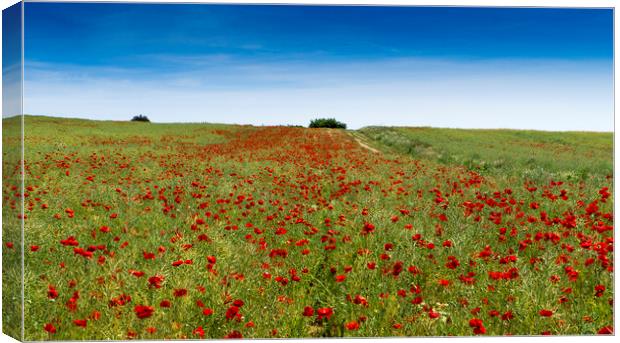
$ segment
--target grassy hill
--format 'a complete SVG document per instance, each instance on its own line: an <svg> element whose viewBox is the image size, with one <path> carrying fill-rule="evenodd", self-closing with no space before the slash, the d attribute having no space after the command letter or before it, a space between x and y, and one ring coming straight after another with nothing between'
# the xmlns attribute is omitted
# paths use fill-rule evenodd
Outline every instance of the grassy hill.
<svg viewBox="0 0 620 343"><path fill-rule="evenodd" d="M21 194L19 118L3 119L3 308L3 324L11 335L19 331L21 307L21 217L24 225L25 340L189 339L234 337L259 338L348 337L591 334L613 330L614 212L611 134L416 128L367 128L355 131L290 127L262 127L216 124L168 124L102 121L25 116L25 191Z"/></svg>
<svg viewBox="0 0 620 343"><path fill-rule="evenodd" d="M453 129L418 127L367 127L358 131L360 135L375 142L380 146L399 152L408 154L416 158L429 159L449 165L461 165L487 176L515 176L539 181L552 178L575 180L591 177L602 177L611 176L613 172L613 133L587 132L554 132L523 130L511 130Z"/></svg>

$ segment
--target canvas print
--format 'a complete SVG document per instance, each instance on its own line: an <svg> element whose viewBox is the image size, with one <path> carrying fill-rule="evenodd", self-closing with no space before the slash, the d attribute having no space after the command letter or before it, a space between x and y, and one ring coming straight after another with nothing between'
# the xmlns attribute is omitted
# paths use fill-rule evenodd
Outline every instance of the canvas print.
<svg viewBox="0 0 620 343"><path fill-rule="evenodd" d="M22 2L3 10L2 231L2 332L20 340L78 340L371 337L594 335L614 335L613 60L613 8L375 6Z"/></svg>

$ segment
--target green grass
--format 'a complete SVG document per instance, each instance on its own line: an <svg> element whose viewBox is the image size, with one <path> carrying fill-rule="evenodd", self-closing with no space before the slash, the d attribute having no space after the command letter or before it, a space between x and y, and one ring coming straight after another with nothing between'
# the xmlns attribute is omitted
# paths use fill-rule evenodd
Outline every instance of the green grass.
<svg viewBox="0 0 620 343"><path fill-rule="evenodd" d="M193 330L202 326L206 338L221 338L235 330L250 338L289 337L358 337L474 335L468 321L474 317L482 319L489 335L592 334L613 323L613 230L613 200L611 180L603 170L581 168L612 164L607 134L590 134L395 128L369 128L358 131L203 124L168 124L98 121L25 116L25 249L25 340L200 338ZM18 224L18 210L9 206L19 202L19 175L13 167L18 164L19 136L15 119L3 120L3 193L3 302L13 308L19 305L19 229L5 223ZM528 158L543 161L551 156L544 145L567 144L580 154L559 154L545 164L528 165ZM73 235L81 248L102 246L87 259L59 242ZM241 320L227 320L225 314L235 298L244 300ZM330 320L303 316L304 307L334 309ZM515 267L520 275L512 280L493 280L489 274ZM154 306L154 314L142 320L133 312L136 305ZM10 333L20 317L4 312L5 331ZM109 303L122 294L130 295L132 301L119 307ZM149 287L148 277L164 275L162 288ZM492 312L513 312L513 320L502 320ZM466 284L459 277L474 272L474 284ZM80 294L75 310L67 306L76 291ZM197 301L214 310L213 316L205 316ZM461 263L453 269L445 266L451 255ZM359 330L346 330L345 322L359 321ZM367 307L351 300L359 294L367 299ZM376 153L359 145L356 138L381 151ZM48 286L58 289L58 299L48 297ZM553 309L553 317L540 317L540 309ZM217 257L213 272L209 270L207 256ZM75 319L88 319L86 329L73 324ZM49 335L42 327L52 323L58 331ZM362 234L366 222L376 226L372 233ZM596 285L606 286L601 298L594 295ZM186 289L189 295L175 298L174 289ZM494 251L487 258L479 255L487 245ZM172 266L178 260L193 260L191 265ZM572 281L566 268L574 268L579 275ZM403 262L403 272L394 274L397 260ZM172 301L172 308L159 307L163 299ZM501 157L506 163L483 168ZM287 258L270 254L284 248ZM144 252L155 252L155 259L144 259ZM517 257L515 262L501 262L507 256ZM346 275L346 280L337 283L335 275ZM431 308L441 316L433 319L429 314ZM439 286L440 279L451 281L448 286ZM492 143L501 138L512 144ZM288 278L288 283L275 281L279 277ZM293 281L294 269L301 280ZM145 273L137 278L131 270ZM414 265L421 273L409 272ZM567 303L557 302L566 295Z"/></svg>
<svg viewBox="0 0 620 343"><path fill-rule="evenodd" d="M18 197L15 197L15 193L19 194L19 188L14 189L11 187L21 187L21 169L20 165L21 155L21 117L3 118L2 129L2 152L3 156L2 175L3 200L2 217L2 236L3 242L12 242L17 250L21 245L21 223L18 217L21 212L21 205ZM22 309L22 294L21 273L22 267L21 254L3 254L2 275L2 305L3 333L20 340L22 333L21 323ZM4 245L3 250L8 249Z"/></svg>
<svg viewBox="0 0 620 343"><path fill-rule="evenodd" d="M400 152L404 152L416 158L429 159L449 165L462 165L485 176L496 176L506 177L511 176L538 181L551 178L574 180L586 179L590 177L605 177L613 174L613 134L594 132L554 132L523 130L487 130L398 127L367 127L358 131L371 140Z"/></svg>

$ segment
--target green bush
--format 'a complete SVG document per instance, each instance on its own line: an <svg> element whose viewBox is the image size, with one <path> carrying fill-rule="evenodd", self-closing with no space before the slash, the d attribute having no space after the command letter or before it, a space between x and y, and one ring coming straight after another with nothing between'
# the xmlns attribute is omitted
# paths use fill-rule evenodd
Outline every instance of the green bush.
<svg viewBox="0 0 620 343"><path fill-rule="evenodd" d="M315 119L310 122L309 128L331 128L346 129L346 124L338 121L336 119L332 118L318 118L320 119Z"/></svg>
<svg viewBox="0 0 620 343"><path fill-rule="evenodd" d="M141 115L142 114L135 116L131 119L131 121L144 122L150 122L150 121L147 116Z"/></svg>

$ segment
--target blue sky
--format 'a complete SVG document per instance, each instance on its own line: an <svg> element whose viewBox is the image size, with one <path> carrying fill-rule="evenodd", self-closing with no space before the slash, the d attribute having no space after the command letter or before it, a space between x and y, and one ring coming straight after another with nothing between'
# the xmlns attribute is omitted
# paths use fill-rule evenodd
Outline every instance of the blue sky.
<svg viewBox="0 0 620 343"><path fill-rule="evenodd" d="M571 9L327 6L244 6L224 5L25 3L25 113L123 121L140 112L159 122L213 122L261 124L306 124L317 116L335 117L355 128L371 125L431 126L475 128L524 128L550 130L613 130L613 15L611 10Z"/></svg>
<svg viewBox="0 0 620 343"><path fill-rule="evenodd" d="M7 8L2 11L2 30L3 34L2 41L2 109L3 117L13 116L22 112L21 101L22 90L21 75L21 41L22 11L21 4L17 3Z"/></svg>

